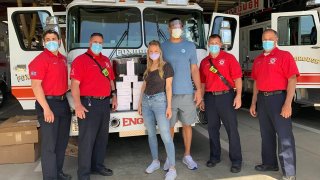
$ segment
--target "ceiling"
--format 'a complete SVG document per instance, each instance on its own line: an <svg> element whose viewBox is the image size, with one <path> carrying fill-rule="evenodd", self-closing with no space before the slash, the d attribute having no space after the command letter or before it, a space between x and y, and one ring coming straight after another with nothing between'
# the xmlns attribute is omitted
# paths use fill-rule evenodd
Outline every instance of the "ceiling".
<svg viewBox="0 0 320 180"><path fill-rule="evenodd" d="M33 1L34 2L39 6L50 5L50 3L54 3L53 4L54 11L64 11L67 4L71 2L73 0L1 0L0 5L0 20L2 21L6 19L6 11L7 7L16 7L18 1L22 2L22 5L25 7L32 6ZM239 3L244 2L249 0L218 0L218 8L218 12L223 12L234 7ZM216 2L217 0L189 0L192 1L198 2L199 5L203 7L205 12L213 12L215 8Z"/></svg>

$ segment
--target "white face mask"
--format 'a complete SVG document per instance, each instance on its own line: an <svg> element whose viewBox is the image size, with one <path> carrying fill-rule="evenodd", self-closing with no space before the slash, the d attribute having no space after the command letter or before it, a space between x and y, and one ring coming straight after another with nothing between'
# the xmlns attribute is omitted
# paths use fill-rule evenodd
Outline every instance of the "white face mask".
<svg viewBox="0 0 320 180"><path fill-rule="evenodd" d="M180 38L182 34L183 31L181 30L183 29L177 28L173 29L172 30L172 34L171 34L173 38Z"/></svg>

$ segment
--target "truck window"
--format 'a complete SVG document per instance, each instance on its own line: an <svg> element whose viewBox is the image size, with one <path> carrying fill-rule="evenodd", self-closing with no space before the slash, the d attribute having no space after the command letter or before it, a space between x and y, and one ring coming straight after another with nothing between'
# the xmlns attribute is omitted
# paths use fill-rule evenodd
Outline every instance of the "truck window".
<svg viewBox="0 0 320 180"><path fill-rule="evenodd" d="M250 51L262 50L263 49L262 44L262 40L263 28L257 28L259 29L254 29L249 31L249 35Z"/></svg>
<svg viewBox="0 0 320 180"><path fill-rule="evenodd" d="M25 50L26 51L36 51L43 50L42 33L43 35L45 23L47 17L50 16L49 12L43 11L29 11L27 12L15 12L12 16L15 29L17 36L21 49Z"/></svg>
<svg viewBox="0 0 320 180"><path fill-rule="evenodd" d="M85 48L89 47L89 38L92 33L97 32L103 34L104 38L104 48L113 48L117 47L122 48L139 48L142 44L141 19L141 14L139 9L134 7L118 7L80 6L76 6L71 8L68 14L68 38L67 42L68 46L68 50L79 48Z"/></svg>
<svg viewBox="0 0 320 180"><path fill-rule="evenodd" d="M150 8L146 8L143 12L144 22L145 40L145 44L148 44L150 41L155 40L162 42L170 38L170 35L168 31L168 22L171 18L178 17L181 19L184 24L184 31L183 35L186 40L194 42L197 48L204 48L205 44L204 37L204 31L203 18L202 14L199 10L185 9L178 9Z"/></svg>
<svg viewBox="0 0 320 180"><path fill-rule="evenodd" d="M237 27L237 22L235 18L228 17L224 17L219 16L215 17L215 18L213 22L213 26L211 34L220 34L221 24L222 26L222 21L229 21L230 25L231 33L231 46L228 46L228 50L231 50L233 46L234 42L234 39Z"/></svg>
<svg viewBox="0 0 320 180"><path fill-rule="evenodd" d="M315 45L317 42L317 31L316 29L314 20L312 15L305 15L301 16L292 16L288 17L284 16L285 17L279 17L277 21L278 25L278 29L277 30L279 34L279 38L278 42L279 46L285 46L306 45Z"/></svg>

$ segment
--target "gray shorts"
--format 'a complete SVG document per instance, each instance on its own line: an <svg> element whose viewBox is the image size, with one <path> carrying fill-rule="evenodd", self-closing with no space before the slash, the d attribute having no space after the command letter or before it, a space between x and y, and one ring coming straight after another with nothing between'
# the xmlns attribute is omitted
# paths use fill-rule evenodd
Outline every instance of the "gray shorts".
<svg viewBox="0 0 320 180"><path fill-rule="evenodd" d="M194 95L192 94L186 94L182 95L173 95L172 98L172 117L170 121L171 128L172 126L173 128L178 120L184 125L190 125L196 122L197 120L196 105L194 101Z"/></svg>

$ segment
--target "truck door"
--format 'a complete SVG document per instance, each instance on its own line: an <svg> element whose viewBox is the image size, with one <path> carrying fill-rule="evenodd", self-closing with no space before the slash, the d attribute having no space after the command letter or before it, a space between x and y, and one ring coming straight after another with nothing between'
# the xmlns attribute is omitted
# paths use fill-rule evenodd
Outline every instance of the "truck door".
<svg viewBox="0 0 320 180"><path fill-rule="evenodd" d="M43 46L42 35L44 31L44 27L46 22L46 18L53 15L53 11L51 7L17 7L15 8L8 8L8 23L9 39L10 61L11 81L12 93L18 100L24 109L34 109L34 104L35 98L33 92L31 88L31 83L30 78L28 72L28 64L38 55L44 50ZM64 55L65 51L62 43L60 50Z"/></svg>
<svg viewBox="0 0 320 180"><path fill-rule="evenodd" d="M224 44L226 44L225 49L227 51L235 56L238 61L239 59L239 16L219 13L213 13L211 20L209 31L209 36L213 34L219 34L225 42ZM230 31L228 31L231 30L231 34Z"/></svg>
<svg viewBox="0 0 320 180"><path fill-rule="evenodd" d="M296 102L309 105L319 106L320 98L319 100L320 94L319 92L320 84L320 28L319 17L317 11L301 11L298 12L273 13L271 27L278 32L279 37L278 42L279 49L289 51L293 55L297 65L300 73L300 77L298 77L297 87Z"/></svg>

